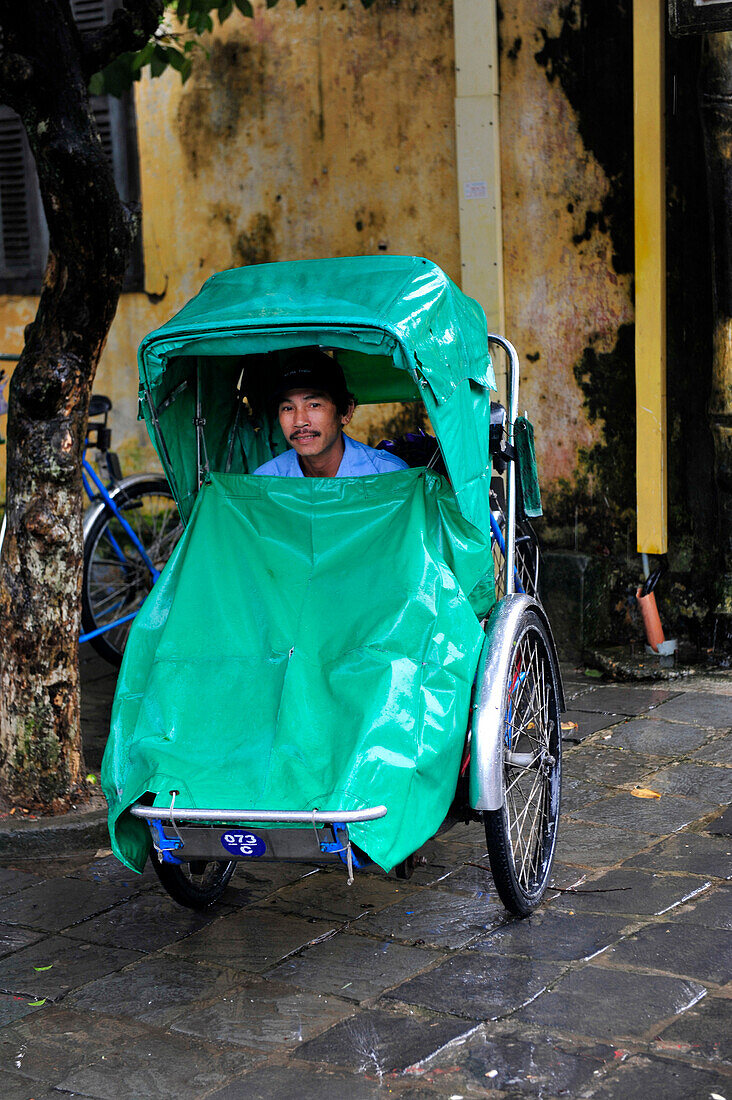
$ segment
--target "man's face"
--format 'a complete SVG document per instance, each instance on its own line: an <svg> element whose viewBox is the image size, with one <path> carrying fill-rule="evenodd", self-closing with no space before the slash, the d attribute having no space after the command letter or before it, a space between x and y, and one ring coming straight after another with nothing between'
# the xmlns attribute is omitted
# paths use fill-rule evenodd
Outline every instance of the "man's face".
<svg viewBox="0 0 732 1100"><path fill-rule="evenodd" d="M292 389L285 394L279 405L278 412L280 425L288 442L299 455L306 457L316 457L330 450L339 440L343 428L351 418L350 413L344 416L338 413L337 407L328 394L323 391L304 389Z"/></svg>

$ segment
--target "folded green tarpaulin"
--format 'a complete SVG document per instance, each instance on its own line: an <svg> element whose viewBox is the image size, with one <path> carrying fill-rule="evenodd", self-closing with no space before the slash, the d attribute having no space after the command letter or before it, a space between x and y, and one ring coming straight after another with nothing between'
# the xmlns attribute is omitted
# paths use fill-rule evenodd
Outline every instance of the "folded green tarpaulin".
<svg viewBox="0 0 732 1100"><path fill-rule="evenodd" d="M452 492L440 477L420 469L360 478L304 479L213 474L199 495L187 529L133 625L120 674L102 772L113 850L128 866L141 871L150 847L148 827L125 811L148 791L156 795L155 805L167 806L176 789L176 807L287 810L348 810L383 804L389 808L384 819L349 827L352 840L386 871L416 849L438 829L454 796L468 721L472 684L483 638L478 616L491 602L492 566L488 540L460 514Z"/></svg>

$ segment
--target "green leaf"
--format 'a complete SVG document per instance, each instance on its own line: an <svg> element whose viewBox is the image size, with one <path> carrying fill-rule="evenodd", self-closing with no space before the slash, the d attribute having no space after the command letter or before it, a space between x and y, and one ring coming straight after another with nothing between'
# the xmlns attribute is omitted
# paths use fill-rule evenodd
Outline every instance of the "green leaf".
<svg viewBox="0 0 732 1100"><path fill-rule="evenodd" d="M277 4L278 0L266 0L266 5L267 9L273 8L276 4Z"/></svg>
<svg viewBox="0 0 732 1100"><path fill-rule="evenodd" d="M167 69L168 65L167 59L161 60L156 54L152 59L150 66L151 74L154 77L158 77Z"/></svg>
<svg viewBox="0 0 732 1100"><path fill-rule="evenodd" d="M191 0L178 0L176 7L176 13L180 21L183 22L187 16L191 8Z"/></svg>
<svg viewBox="0 0 732 1100"><path fill-rule="evenodd" d="M40 1007L46 1003L47 997L39 1000L28 1002L29 1007Z"/></svg>
<svg viewBox="0 0 732 1100"><path fill-rule="evenodd" d="M38 967L33 967L34 971L38 972L42 972L47 971L53 968L53 964L50 964L50 965Z"/></svg>
<svg viewBox="0 0 732 1100"><path fill-rule="evenodd" d="M134 57L132 63L133 70L137 72L150 62L154 53L155 43L151 41L146 44Z"/></svg>
<svg viewBox="0 0 732 1100"><path fill-rule="evenodd" d="M170 47L166 49L166 54L168 61L172 68L181 73L186 62L184 54L176 49Z"/></svg>
<svg viewBox="0 0 732 1100"><path fill-rule="evenodd" d="M236 7L246 18L254 18L254 11L250 0L235 0Z"/></svg>
<svg viewBox="0 0 732 1100"><path fill-rule="evenodd" d="M181 80L184 85L189 78L192 72L193 64L191 60L187 59L181 69Z"/></svg>
<svg viewBox="0 0 732 1100"><path fill-rule="evenodd" d="M233 11L233 0L225 0L225 2L220 5L218 9L218 16L219 24L223 24L224 21L230 17Z"/></svg>
<svg viewBox="0 0 732 1100"><path fill-rule="evenodd" d="M93 96L105 94L104 76L100 71L92 76L89 82L89 94Z"/></svg>

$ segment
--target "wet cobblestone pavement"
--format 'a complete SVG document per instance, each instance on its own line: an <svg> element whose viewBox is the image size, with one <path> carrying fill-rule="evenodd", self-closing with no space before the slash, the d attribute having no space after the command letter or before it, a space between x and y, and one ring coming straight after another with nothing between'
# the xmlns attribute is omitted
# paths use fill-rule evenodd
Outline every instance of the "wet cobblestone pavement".
<svg viewBox="0 0 732 1100"><path fill-rule="evenodd" d="M732 798L732 678L695 679L662 687L604 685L570 669L565 675L567 703L564 807L553 886L547 901L529 921L511 920L495 896L480 826L459 826L426 845L410 881L364 874L349 888L341 871L263 864L240 867L219 906L202 915L179 907L163 893L151 869L136 877L103 849L51 860L5 861L0 870L0 1097L6 1100L49 1100L65 1095L113 1100L209 1098L218 1100L355 1100L381 1098L565 1097L732 1100L732 985L730 981L732 906L732 828L725 812ZM104 666L92 665L86 676L85 714L88 763L98 768L112 687ZM634 797L638 786L656 791L659 798Z"/></svg>

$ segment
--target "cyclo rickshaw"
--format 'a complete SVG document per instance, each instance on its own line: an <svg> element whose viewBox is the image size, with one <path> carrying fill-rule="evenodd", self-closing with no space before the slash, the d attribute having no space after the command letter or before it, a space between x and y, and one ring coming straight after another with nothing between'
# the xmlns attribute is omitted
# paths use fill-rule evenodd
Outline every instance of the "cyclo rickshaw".
<svg viewBox="0 0 732 1100"><path fill-rule="evenodd" d="M541 513L531 424L518 414L519 361L510 342L487 333L485 314L437 266L422 258L371 256L250 266L215 274L177 315L143 340L139 354L141 410L186 526L182 537L132 627L121 670L102 773L113 851L126 866L141 872L149 855L164 887L180 903L200 909L220 897L239 861L343 862L350 880L360 867L408 877L413 854L448 822L473 820L484 826L491 870L502 902L517 916L527 916L543 898L550 876L559 816L562 688L551 628L537 594L538 552L529 519ZM283 356L303 347L323 349L337 360L359 404L419 409L418 430L382 444L405 458L409 468L372 476L324 478L250 476L257 467L287 447L266 395ZM490 398L495 381L488 344L508 355L507 412Z"/></svg>

